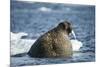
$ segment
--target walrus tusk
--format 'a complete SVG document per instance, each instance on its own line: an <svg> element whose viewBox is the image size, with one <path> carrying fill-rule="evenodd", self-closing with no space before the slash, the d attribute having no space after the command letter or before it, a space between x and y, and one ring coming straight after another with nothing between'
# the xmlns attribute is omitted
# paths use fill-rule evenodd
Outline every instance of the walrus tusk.
<svg viewBox="0 0 100 67"><path fill-rule="evenodd" d="M74 30L71 31L71 32L75 39L76 41L76 36Z"/></svg>

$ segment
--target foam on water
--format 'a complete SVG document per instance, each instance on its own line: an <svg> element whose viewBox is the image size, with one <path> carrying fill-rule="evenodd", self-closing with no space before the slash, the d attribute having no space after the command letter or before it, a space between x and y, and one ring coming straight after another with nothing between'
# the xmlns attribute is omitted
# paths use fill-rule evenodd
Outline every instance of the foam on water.
<svg viewBox="0 0 100 67"><path fill-rule="evenodd" d="M43 12L48 11L46 12L51 11L53 10L51 9L46 7L42 7L38 9L41 11L45 11Z"/></svg>

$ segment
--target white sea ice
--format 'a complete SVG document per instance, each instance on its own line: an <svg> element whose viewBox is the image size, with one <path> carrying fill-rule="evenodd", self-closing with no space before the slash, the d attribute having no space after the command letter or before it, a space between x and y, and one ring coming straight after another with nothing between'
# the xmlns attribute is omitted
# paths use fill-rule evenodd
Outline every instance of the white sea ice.
<svg viewBox="0 0 100 67"><path fill-rule="evenodd" d="M82 46L83 45L81 41L77 40L73 40L75 39L71 40L73 51L79 51L79 50Z"/></svg>
<svg viewBox="0 0 100 67"><path fill-rule="evenodd" d="M14 55L20 53L28 52L28 51L32 45L35 41L36 40L28 39L21 39L22 36L27 36L29 34L23 33L12 33L11 31L11 55Z"/></svg>

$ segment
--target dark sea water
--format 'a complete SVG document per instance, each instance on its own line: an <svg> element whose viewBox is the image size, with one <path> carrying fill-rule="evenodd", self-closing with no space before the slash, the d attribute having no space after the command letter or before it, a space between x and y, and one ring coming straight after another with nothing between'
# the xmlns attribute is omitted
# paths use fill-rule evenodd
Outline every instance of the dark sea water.
<svg viewBox="0 0 100 67"><path fill-rule="evenodd" d="M77 39L83 43L83 45L80 49L79 52L75 53L74 53L73 57L68 59L69 58L55 58L57 59L51 58L31 58L25 55L26 56L17 57L15 56L11 57L11 66L13 67L17 66L32 65L50 64L68 63L85 62L94 62L95 60L95 6L91 5L80 5L66 4L62 4L56 3L56 4L36 2L32 3L23 2L15 1L11 1L11 32L15 33L22 32L28 33L28 35L27 37L23 37L23 39L37 39L40 35L57 26L58 23L63 20L67 20L70 21L73 26L73 28L75 32Z"/></svg>

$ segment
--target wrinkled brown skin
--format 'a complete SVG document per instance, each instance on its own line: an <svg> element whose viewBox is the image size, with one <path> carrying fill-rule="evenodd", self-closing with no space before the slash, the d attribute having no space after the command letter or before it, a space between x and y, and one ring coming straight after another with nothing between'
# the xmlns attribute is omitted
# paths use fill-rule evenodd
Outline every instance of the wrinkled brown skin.
<svg viewBox="0 0 100 67"><path fill-rule="evenodd" d="M67 57L71 57L72 55L72 45L68 37L68 36L71 32L72 28L70 23L67 21L63 21L65 22L61 22L58 26L51 30L46 33L37 39L37 40L31 47L28 53L28 54L30 57L45 58L51 58L55 57L58 58L56 57L60 58Z"/></svg>

